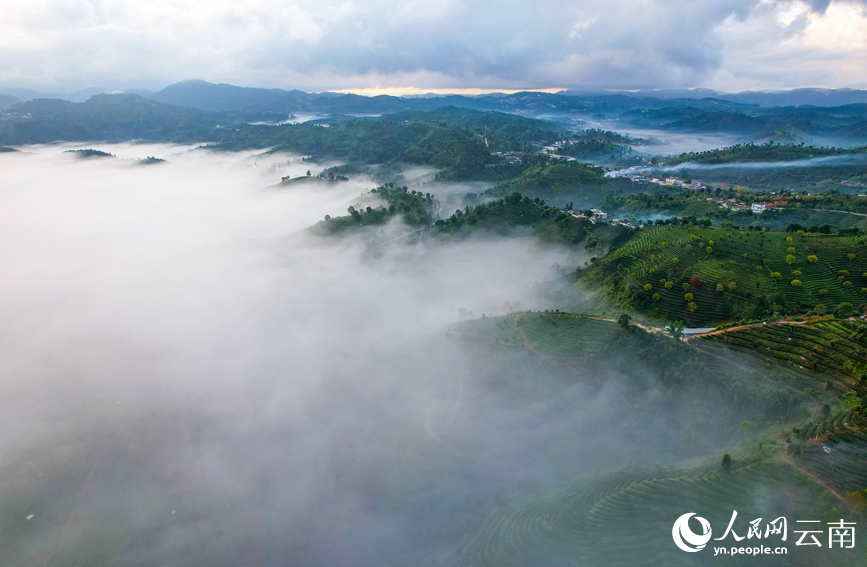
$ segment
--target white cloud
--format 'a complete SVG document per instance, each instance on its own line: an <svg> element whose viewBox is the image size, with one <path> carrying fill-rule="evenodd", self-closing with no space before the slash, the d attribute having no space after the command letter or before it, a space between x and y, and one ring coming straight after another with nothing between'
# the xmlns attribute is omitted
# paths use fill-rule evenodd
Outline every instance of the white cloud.
<svg viewBox="0 0 867 567"><path fill-rule="evenodd" d="M747 86L847 85L867 82L863 60L865 33L863 8L860 3L774 0L613 0L603 3L586 0L548 0L541 2L334 0L248 0L242 3L226 0L152 0L144 3L127 0L31 0L25 3L0 0L0 85L43 87L108 86L158 88L174 81L192 78L255 85L313 90L380 87L449 88L621 88L742 85Z"/></svg>
<svg viewBox="0 0 867 567"><path fill-rule="evenodd" d="M785 88L806 86L825 87L867 87L867 13L860 2L833 2L823 11L811 11L809 5L802 2L764 3L755 8L747 19L728 18L715 30L724 41L724 59L714 78L708 81L710 86L730 91L752 88Z"/></svg>

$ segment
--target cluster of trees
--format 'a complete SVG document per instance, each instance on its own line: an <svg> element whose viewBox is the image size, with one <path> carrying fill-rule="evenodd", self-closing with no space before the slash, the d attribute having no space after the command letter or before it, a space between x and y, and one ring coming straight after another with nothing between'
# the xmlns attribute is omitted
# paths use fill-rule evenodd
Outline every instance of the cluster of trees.
<svg viewBox="0 0 867 567"><path fill-rule="evenodd" d="M797 223L788 223L785 228L785 232L801 232L808 233L831 234L831 227L827 223L820 226L814 225L807 227Z"/></svg>
<svg viewBox="0 0 867 567"><path fill-rule="evenodd" d="M435 229L439 234L459 234L478 229L486 229L506 232L518 227L525 227L533 231L541 240L571 245L583 244L586 249L591 250L610 244L619 244L627 239L635 232L625 227L611 227L607 225L593 225L587 218L576 218L562 209L547 205L544 200L523 195L519 192L513 192L500 199L457 210L447 218L436 220ZM606 230L604 236L595 232L604 226Z"/></svg>
<svg viewBox="0 0 867 567"><path fill-rule="evenodd" d="M66 149L66 153L72 153L81 158L104 157L115 157L114 154L99 150L88 148L87 149L67 150ZM150 157L147 159L155 159Z"/></svg>
<svg viewBox="0 0 867 567"><path fill-rule="evenodd" d="M351 227L377 225L385 222L396 215L400 215L406 223L415 226L425 226L430 224L433 220L434 211L438 205L436 197L432 194L414 190L410 190L405 186L396 186L392 182L373 189L369 192L379 196L387 204L375 208L370 206L360 209L353 206L347 208L348 216L337 217L325 216L325 220L317 225L317 228L331 234L338 233Z"/></svg>
<svg viewBox="0 0 867 567"><path fill-rule="evenodd" d="M408 224L421 226L430 224L433 220L434 210L437 204L436 198L433 194L409 189L405 186L395 187L393 183L389 183L371 190L372 193L377 195L388 203L387 212L392 215L400 213Z"/></svg>
<svg viewBox="0 0 867 567"><path fill-rule="evenodd" d="M674 226L681 225L687 226L691 225L695 226L708 227L712 225L711 219L707 218L698 218L694 215L687 215L679 218L675 216L665 219L657 219L652 223L657 226L666 225L670 225Z"/></svg>
<svg viewBox="0 0 867 567"><path fill-rule="evenodd" d="M323 172L315 176L311 176L311 172L308 170L306 173L306 178L312 178L319 179L331 182L342 182L349 181L349 178L345 176L339 174L335 175L333 171ZM288 182L298 178L293 178L290 176L285 176L280 179L284 182Z"/></svg>
<svg viewBox="0 0 867 567"><path fill-rule="evenodd" d="M435 225L442 230L453 232L466 225L474 225L481 223L485 226L497 226L504 227L518 225L532 225L546 218L562 221L571 216L566 213L554 207L547 206L544 200L537 198L533 199L518 192L514 192L501 199L459 209L447 218L437 220Z"/></svg>

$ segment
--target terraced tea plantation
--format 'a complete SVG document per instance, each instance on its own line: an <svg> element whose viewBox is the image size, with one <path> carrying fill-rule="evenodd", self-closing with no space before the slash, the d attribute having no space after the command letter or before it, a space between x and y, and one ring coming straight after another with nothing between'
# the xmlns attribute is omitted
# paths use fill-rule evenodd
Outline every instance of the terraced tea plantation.
<svg viewBox="0 0 867 567"><path fill-rule="evenodd" d="M618 566L705 565L713 553L711 544L700 553L686 554L676 549L671 542L672 522L684 513L694 512L710 521L716 538L722 536L734 510L739 512L735 532L743 536L754 518L832 521L857 517L867 509L867 466L867 421L862 415L860 386L867 361L867 325L859 320L817 319L802 323L743 326L692 340L687 344L662 335L631 330L611 320L558 312L514 314L462 322L451 327L449 333L470 340L483 340L508 350L525 349L565 377L591 367L603 381L611 374L598 361L621 358L640 375L664 374L655 355L666 347L665 364L688 369L689 384L703 393L709 403L719 407L730 405L741 422L727 447L690 462L672 462L578 479L561 489L534 495L498 509L453 561L453 565L502 566L545 565ZM762 557L761 565L863 565L867 560L864 548L853 551L796 548L789 542L789 557ZM755 557L726 557L732 565L756 566ZM642 413L630 398L620 421ZM731 467L721 463L722 452L731 453ZM670 394L688 387L680 381ZM650 384L635 382L643 392Z"/></svg>
<svg viewBox="0 0 867 567"><path fill-rule="evenodd" d="M767 361L773 361L790 366L795 379L815 392L833 392L836 399L814 415L793 427L788 439L792 443L786 450L802 468L834 488L840 497L867 488L867 423L862 414L866 392L863 383L867 375L867 324L860 320L826 320L751 326L718 332L699 339L699 343L722 344L746 356L757 355Z"/></svg>
<svg viewBox="0 0 867 567"><path fill-rule="evenodd" d="M488 318L469 321L452 326L450 331L460 335L483 338L507 345L526 347L549 359L563 361L583 357L606 348L624 331L610 321L582 315L558 312L554 313L526 312L500 317Z"/></svg>
<svg viewBox="0 0 867 567"><path fill-rule="evenodd" d="M611 567L705 565L710 564L714 545L736 545L730 534L722 543L712 542L698 553L684 553L673 546L671 539L672 523L683 513L694 512L710 521L714 537L722 537L734 509L739 513L733 530L741 537L746 536L748 523L756 518L768 520L783 515L790 519L840 519L837 501L812 479L777 457L764 457L737 464L728 473L717 463L703 463L680 469L660 469L651 472L625 471L578 481L557 492L535 495L494 515L453 565L498 566L550 565L601 566ZM864 565L863 551L795 548L787 538L790 548L788 557L764 556L760 561L752 557L724 557L728 565ZM776 545L781 538L772 536L762 541L764 545Z"/></svg>
<svg viewBox="0 0 867 567"><path fill-rule="evenodd" d="M628 242L580 274L582 287L602 288L612 304L624 309L636 309L654 318L669 321L682 321L691 327L705 327L733 321L752 320L774 314L794 314L810 312L859 311L867 301L867 237L835 236L743 231L712 228L660 226L641 230Z"/></svg>
<svg viewBox="0 0 867 567"><path fill-rule="evenodd" d="M841 395L851 391L860 391L863 380L867 379L867 323L860 320L829 320L753 325L720 332L706 336L700 340L722 342L734 350L757 355L768 360L774 360L787 366L805 382L815 388L833 390Z"/></svg>

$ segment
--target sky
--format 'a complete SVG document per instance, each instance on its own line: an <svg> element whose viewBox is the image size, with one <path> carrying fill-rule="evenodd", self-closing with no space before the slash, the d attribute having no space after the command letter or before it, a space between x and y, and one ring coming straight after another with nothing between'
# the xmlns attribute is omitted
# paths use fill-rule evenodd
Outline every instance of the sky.
<svg viewBox="0 0 867 567"><path fill-rule="evenodd" d="M867 87L867 2L835 0L553 0L529 1L407 0L169 0L0 0L0 86L66 91L89 87L157 89L181 80L198 79L249 86L402 94L418 92L474 92L534 89L621 89L705 87L728 91L814 87Z"/></svg>

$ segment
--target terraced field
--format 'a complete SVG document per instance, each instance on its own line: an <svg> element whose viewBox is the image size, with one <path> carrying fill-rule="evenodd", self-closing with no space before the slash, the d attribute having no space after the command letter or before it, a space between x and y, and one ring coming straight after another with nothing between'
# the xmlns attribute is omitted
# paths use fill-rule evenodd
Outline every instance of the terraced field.
<svg viewBox="0 0 867 567"><path fill-rule="evenodd" d="M860 412L839 412L831 418L817 423L809 422L800 430L799 439L802 444L790 450L796 463L811 474L821 479L836 490L840 496L867 488L867 421Z"/></svg>
<svg viewBox="0 0 867 567"><path fill-rule="evenodd" d="M506 345L525 346L550 359L564 361L581 357L604 348L613 342L618 334L624 331L612 322L588 316L557 312L553 313L528 312L492 318L488 318L469 321L453 326L451 332L463 335L480 337L496 341Z"/></svg>
<svg viewBox="0 0 867 567"><path fill-rule="evenodd" d="M732 440L733 469L726 471L720 464L721 453L687 463L660 465L654 470L624 470L575 481L555 491L532 495L492 513L451 564L476 566L571 565L579 566L706 565L712 549L693 554L681 553L671 542L672 522L683 513L694 512L710 521L716 538L722 535L734 509L739 514L735 532L745 536L748 522L756 518L818 519L825 522L849 517L854 512L845 501L846 494L867 488L867 421L854 405L867 342L861 321L823 319L801 324L760 325L722 332L684 344L659 335L646 334L636 337L614 322L581 315L554 313L522 313L463 322L451 327L450 333L514 348L526 348L562 374L593 366L616 352L643 375L654 375L653 352L670 345L674 350L665 357L675 366L694 364L692 356L702 360L698 370L689 371L690 381L715 407L731 404L742 417L751 410L759 430L750 425ZM867 556L863 547L855 551L807 550L789 544L788 558L762 557L762 565L863 565ZM734 565L756 565L754 558L726 557ZM808 400L806 412L799 402L792 389ZM764 420L759 413L768 412L774 417Z"/></svg>
<svg viewBox="0 0 867 567"><path fill-rule="evenodd" d="M838 504L818 483L777 457L769 457L734 465L732 472L725 472L718 463L705 463L679 470L623 471L596 478L580 480L554 493L535 495L494 515L453 565L496 566L548 565L615 566L706 565L712 556L714 543L696 554L680 552L672 543L671 532L674 520L686 512L694 512L709 520L715 537L722 537L734 509L739 513L734 532L745 537L748 522L756 518L772 519L784 514L790 520L820 518ZM789 556L785 558L763 557L760 564L813 565L862 565L864 550L818 550L814 552L794 547L789 541ZM725 561L735 565L757 565L753 557L727 557ZM772 536L763 545L772 545L780 538ZM735 545L729 535L726 541L717 545Z"/></svg>
<svg viewBox="0 0 867 567"><path fill-rule="evenodd" d="M720 342L737 351L757 355L767 360L774 360L787 366L804 382L817 389L821 388L833 390L842 395L851 390L860 390L862 380L867 378L867 324L858 320L841 320L827 319L798 323L783 323L751 326L709 335L699 340Z"/></svg>
<svg viewBox="0 0 867 567"><path fill-rule="evenodd" d="M731 356L731 346L718 342L704 341L700 350L660 335L643 335L633 342L633 337L614 321L583 315L559 312L522 312L501 317L478 319L453 325L449 332L457 335L492 341L503 346L526 348L537 356L550 372L567 374L584 365L610 360L623 362L622 373L631 374L637 366L642 368L644 374L656 374L671 387L683 388L687 385L721 389L735 399L742 396L763 407L764 413L782 416L792 415L805 402L804 385L812 383L817 390L825 382L810 376L811 381L802 382L790 367L776 360L761 362L750 352L746 357ZM612 352L620 355L612 359Z"/></svg>
<svg viewBox="0 0 867 567"><path fill-rule="evenodd" d="M713 334L699 340L699 348L705 348L707 344L723 345L747 357L756 355L769 362L781 363L791 368L793 378L815 392L834 392L836 401L792 429L794 444L786 448L794 463L835 490L838 496L867 488L867 420L863 417L864 379L867 375L867 324L858 320L840 320L826 319L807 322L753 326Z"/></svg>
<svg viewBox="0 0 867 567"><path fill-rule="evenodd" d="M602 287L615 305L637 309L653 317L671 321L684 321L688 326L701 327L737 320L750 320L775 312L792 314L803 313L816 309L834 311L840 304L850 303L858 310L867 303L867 237L816 236L774 232L745 232L714 228L662 226L641 230L628 242L583 273L581 284L593 288Z"/></svg>

